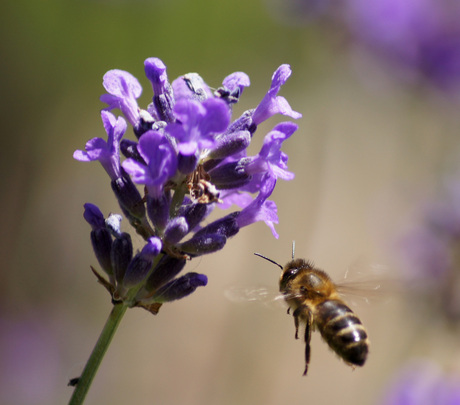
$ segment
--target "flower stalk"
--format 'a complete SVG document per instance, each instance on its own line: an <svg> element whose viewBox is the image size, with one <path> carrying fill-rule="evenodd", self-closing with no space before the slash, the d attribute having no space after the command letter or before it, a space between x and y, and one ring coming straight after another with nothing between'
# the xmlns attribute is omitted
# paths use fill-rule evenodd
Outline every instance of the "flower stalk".
<svg viewBox="0 0 460 405"><path fill-rule="evenodd" d="M114 305L106 322L102 331L92 352L80 377L79 378L72 396L69 402L69 405L78 405L83 404L92 382L95 376L105 354L128 307L125 303L119 303Z"/></svg>

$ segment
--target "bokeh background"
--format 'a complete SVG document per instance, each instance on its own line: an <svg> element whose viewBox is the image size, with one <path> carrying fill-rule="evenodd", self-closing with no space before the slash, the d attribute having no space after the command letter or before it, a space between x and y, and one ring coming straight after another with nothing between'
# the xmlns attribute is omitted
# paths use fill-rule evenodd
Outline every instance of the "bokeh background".
<svg viewBox="0 0 460 405"><path fill-rule="evenodd" d="M83 164L72 159L72 152L94 136L105 136L99 115L103 73L116 67L134 73L145 89L139 105L149 104L150 86L143 73L143 60L154 55L166 63L170 80L184 73L199 72L209 85L217 88L225 76L237 70L248 73L252 81L235 110L235 116L257 105L269 87L272 72L282 63L289 63L294 73L281 91L295 110L303 114L298 132L283 146L296 180L278 184L272 199L278 204L280 238L276 241L264 223L243 229L221 252L192 261L187 268L207 274L210 284L183 301L164 306L156 317L138 308L127 312L87 397L87 404L305 404L396 404L395 381L404 386L407 404L421 403L420 387L451 393L439 381L455 384L460 366L457 319L435 305L444 290L432 283L447 273L441 272L424 284L423 273L417 283L405 276L420 269L408 265L405 237L426 224L426 206L445 197L446 183L454 184L459 172L459 62L458 9L422 15L430 7L446 10L452 2L421 1L425 8L411 21L409 1L403 10L373 9L365 16L365 3L354 0L349 7L332 1L232 0L42 1L4 1L0 7L2 124L1 172L0 373L0 404L66 404L73 390L66 383L81 372L112 306L107 292L97 283L88 266L96 264L89 240L89 227L82 218L84 202L96 203L104 213L119 211L106 175L97 164ZM266 286L276 291L279 274L276 267L252 255L258 251L283 264L290 259L292 239L296 241L296 256L309 258L339 281L347 270L389 281L382 298L353 306L368 329L372 345L367 365L353 371L331 353L316 333L312 339L312 358L308 378L303 377L304 343L294 340L294 324L283 308L228 300L224 294L229 288ZM449 20L447 32L437 33L433 16ZM454 238L449 240L451 260L459 246ZM277 122L272 118L266 126L266 132ZM383 19L374 23L369 19L376 14ZM453 309L458 301L458 293L453 292Z"/></svg>

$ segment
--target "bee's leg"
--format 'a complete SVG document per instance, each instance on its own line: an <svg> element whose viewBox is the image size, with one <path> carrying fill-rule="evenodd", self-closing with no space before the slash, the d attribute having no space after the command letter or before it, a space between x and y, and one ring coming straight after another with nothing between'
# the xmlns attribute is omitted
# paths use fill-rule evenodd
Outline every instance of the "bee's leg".
<svg viewBox="0 0 460 405"><path fill-rule="evenodd" d="M303 375L307 375L308 368L310 360L310 342L311 338L312 318L312 314L309 308L305 305L301 305L294 310L293 315L295 323L295 330L296 328L295 338L298 339L298 332L300 320L301 316L305 321L305 342L306 346L305 351L305 359L306 363L305 368Z"/></svg>
<svg viewBox="0 0 460 405"><path fill-rule="evenodd" d="M305 369L303 375L304 376L308 375L307 374L308 368L310 360L310 345L311 335L312 317L310 312L308 312L308 315L306 320L305 335L305 342L306 346L305 351L305 358L306 362Z"/></svg>
<svg viewBox="0 0 460 405"><path fill-rule="evenodd" d="M296 330L295 335L295 339L298 339L298 332L301 315L305 317L306 313L309 317L310 312L307 306L305 305L301 305L294 310L293 315L295 323L295 328Z"/></svg>
<svg viewBox="0 0 460 405"><path fill-rule="evenodd" d="M294 309L293 315L295 324L295 339L298 339L299 320L300 316L300 312L299 309L302 307L298 307L295 311Z"/></svg>

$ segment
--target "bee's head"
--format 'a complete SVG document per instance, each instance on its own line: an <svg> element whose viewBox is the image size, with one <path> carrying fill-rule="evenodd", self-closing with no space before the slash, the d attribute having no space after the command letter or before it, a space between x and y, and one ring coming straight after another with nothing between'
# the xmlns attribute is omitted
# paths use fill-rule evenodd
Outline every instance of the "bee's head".
<svg viewBox="0 0 460 405"><path fill-rule="evenodd" d="M303 272L313 269L312 263L304 260L305 259L295 259L286 264L286 265L283 269L280 279L280 291L284 291L289 283L293 280L298 276L299 272Z"/></svg>

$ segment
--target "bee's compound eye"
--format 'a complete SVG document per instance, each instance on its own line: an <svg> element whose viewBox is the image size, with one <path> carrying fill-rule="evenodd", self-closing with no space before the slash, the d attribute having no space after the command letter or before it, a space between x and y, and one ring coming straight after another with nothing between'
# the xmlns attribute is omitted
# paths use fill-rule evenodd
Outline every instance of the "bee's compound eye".
<svg viewBox="0 0 460 405"><path fill-rule="evenodd" d="M288 280L293 278L298 274L299 270L298 268L291 268L284 273L283 278L284 279Z"/></svg>
<svg viewBox="0 0 460 405"><path fill-rule="evenodd" d="M288 282L295 278L299 271L299 268L290 268L283 272L280 282L280 286L282 290L283 289L287 286Z"/></svg>

